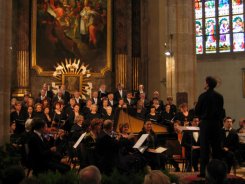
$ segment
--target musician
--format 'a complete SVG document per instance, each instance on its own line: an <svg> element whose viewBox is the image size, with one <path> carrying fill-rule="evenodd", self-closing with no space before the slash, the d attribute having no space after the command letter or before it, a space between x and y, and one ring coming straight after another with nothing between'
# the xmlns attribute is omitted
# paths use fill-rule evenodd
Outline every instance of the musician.
<svg viewBox="0 0 245 184"><path fill-rule="evenodd" d="M160 109L164 109L164 103L161 99L160 101L160 95L158 91L154 91L153 93L153 97L151 101L150 100L150 105L152 105L154 100L154 99L158 99L160 107L162 108Z"/></svg>
<svg viewBox="0 0 245 184"><path fill-rule="evenodd" d="M45 107L43 112L44 116L44 121L48 124L46 125L50 128L52 124L53 115L51 114L50 109L49 107Z"/></svg>
<svg viewBox="0 0 245 184"><path fill-rule="evenodd" d="M198 161L200 157L200 141L199 132L193 132L189 131L191 132L183 132L183 135L181 144L185 149L185 154L187 161L188 161L186 170L189 172L191 172L192 165L196 173L198 170ZM194 117L191 123L192 126L194 127L198 127L199 123L199 119L198 117Z"/></svg>
<svg viewBox="0 0 245 184"><path fill-rule="evenodd" d="M65 114L63 110L62 112L61 106L61 102L56 102L54 106L55 107L54 112L53 118L51 126L52 127L61 128L59 127L63 126L64 122L63 124L63 120L66 120L66 114Z"/></svg>
<svg viewBox="0 0 245 184"><path fill-rule="evenodd" d="M92 103L97 105L100 106L101 104L101 98L98 97L98 92L96 91L95 90L92 94Z"/></svg>
<svg viewBox="0 0 245 184"><path fill-rule="evenodd" d="M138 137L139 138L144 134L149 134L149 135L145 141L143 145L148 147L147 148L147 149L143 154L148 163L152 170L153 169L160 169L162 165L162 167L164 167L164 163L161 163L160 159L160 155L155 153L152 153L151 151L152 149L156 149L158 145L158 142L157 137L155 133L152 128L152 122L149 120L147 120L144 124L144 125L141 132L139 132Z"/></svg>
<svg viewBox="0 0 245 184"><path fill-rule="evenodd" d="M155 106L151 106L150 108L150 112L146 117L146 119L151 121L154 122L158 123L162 120L159 118L161 118L156 112Z"/></svg>
<svg viewBox="0 0 245 184"><path fill-rule="evenodd" d="M65 99L63 95L63 91L60 89L59 88L57 93L53 98L52 103L53 107L55 103L58 102L63 101L63 103Z"/></svg>
<svg viewBox="0 0 245 184"><path fill-rule="evenodd" d="M108 103L108 99L106 98L102 100L102 104L100 108L99 109L99 113L102 115L100 116L104 116L106 113L106 108L107 108L109 104Z"/></svg>
<svg viewBox="0 0 245 184"><path fill-rule="evenodd" d="M239 128L237 129L237 133L245 133L245 118L240 118L239 121Z"/></svg>
<svg viewBox="0 0 245 184"><path fill-rule="evenodd" d="M120 124L119 125L119 161L118 168L122 171L124 171L128 173L140 171L139 170L146 166L146 161L143 155L134 149L133 150L133 146L135 143L135 138L134 134L129 132L130 127L129 123L125 122Z"/></svg>
<svg viewBox="0 0 245 184"><path fill-rule="evenodd" d="M52 90L50 90L48 84L46 83L44 83L42 89L43 90L45 91L45 95L48 99L52 100L53 96L54 95Z"/></svg>
<svg viewBox="0 0 245 184"><path fill-rule="evenodd" d="M189 126L190 123L193 118L192 114L190 114L188 110L188 106L187 103L184 103L180 105L180 112L179 112L175 115L174 120L179 120L181 122L182 126L185 125L185 126Z"/></svg>
<svg viewBox="0 0 245 184"><path fill-rule="evenodd" d="M101 101L103 98L107 98L108 93L107 93L106 89L106 85L105 84L101 84L98 92L98 97Z"/></svg>
<svg viewBox="0 0 245 184"><path fill-rule="evenodd" d="M91 106L91 110L88 114L86 118L85 116L85 118L90 121L93 119L97 118L101 118L101 114L98 113L98 106L96 104L92 104Z"/></svg>
<svg viewBox="0 0 245 184"><path fill-rule="evenodd" d="M84 120L84 116L80 115L79 115L75 117L74 124L71 128L70 135L71 133L71 138L73 141L77 141L78 139L81 135L81 134L85 132L85 130L83 126Z"/></svg>
<svg viewBox="0 0 245 184"><path fill-rule="evenodd" d="M105 110L107 111L103 114L102 114L101 118L104 120L107 120L108 119L114 122L114 115L113 110L111 106L108 106L108 108L107 106Z"/></svg>
<svg viewBox="0 0 245 184"><path fill-rule="evenodd" d="M96 152L98 157L98 165L101 171L106 174L110 174L113 169L116 165L116 161L118 156L118 153L119 145L113 132L113 122L110 120L105 120L103 124L103 129L96 140Z"/></svg>
<svg viewBox="0 0 245 184"><path fill-rule="evenodd" d="M65 109L66 116L67 118L65 124L65 130L70 131L71 126L74 124L75 113L74 109L75 111L75 105L76 107L76 115L79 115L80 114L79 110L80 111L79 107L80 108L78 104L76 104L76 102L74 98L70 98L69 103Z"/></svg>
<svg viewBox="0 0 245 184"><path fill-rule="evenodd" d="M167 126L168 126L168 130L172 131L171 132L173 131L172 126L172 121L174 116L172 112L171 111L171 106L168 104L166 104L165 107L165 109L162 114L162 123Z"/></svg>
<svg viewBox="0 0 245 184"><path fill-rule="evenodd" d="M16 124L16 126L15 133L19 134L23 132L25 130L24 125L25 122L27 118L27 112L23 110L22 111L22 107L21 102L16 101L18 102L15 103L15 111L11 112L10 116L10 120L11 122L15 122Z"/></svg>
<svg viewBox="0 0 245 184"><path fill-rule="evenodd" d="M63 83L60 88L60 89L62 92L64 99L64 105L67 106L71 96L69 92L66 90L66 87Z"/></svg>
<svg viewBox="0 0 245 184"><path fill-rule="evenodd" d="M127 95L127 96L124 102L126 103L129 114L132 114L134 111L135 106L137 101L134 100L132 94L132 92L128 92Z"/></svg>
<svg viewBox="0 0 245 184"><path fill-rule="evenodd" d="M129 130L129 123L122 123L120 124L119 125L119 138L120 150L120 154L127 155L125 154L133 153L134 151L132 147L133 147L134 143L134 137L133 133L130 133Z"/></svg>
<svg viewBox="0 0 245 184"><path fill-rule="evenodd" d="M140 94L144 93L146 97L146 92L144 90L144 85L142 84L141 83L138 87L138 91L137 89L134 93L134 98L138 101L140 98Z"/></svg>
<svg viewBox="0 0 245 184"><path fill-rule="evenodd" d="M113 111L115 111L115 109L117 106L117 102L118 101L114 100L114 94L111 92L109 92L108 95L108 105L112 107Z"/></svg>
<svg viewBox="0 0 245 184"><path fill-rule="evenodd" d="M36 103L35 106L35 110L33 114L33 117L36 118L40 118L44 120L45 117L44 117L42 105L41 103Z"/></svg>
<svg viewBox="0 0 245 184"><path fill-rule="evenodd" d="M83 106L82 113L85 118L86 120L86 118L90 112L91 110L91 105L93 104L92 99L88 99L86 103L86 105L84 108Z"/></svg>
<svg viewBox="0 0 245 184"><path fill-rule="evenodd" d="M114 94L115 99L118 103L119 99L125 99L126 97L126 91L122 88L124 87L122 83L121 85L120 82L117 86L117 90Z"/></svg>
<svg viewBox="0 0 245 184"><path fill-rule="evenodd" d="M224 117L223 125L224 125L221 131L221 143L223 150L224 158L227 165L227 170L229 174L231 170L232 165L233 167L235 163L235 155L238 150L239 144L239 138L237 134L235 129L232 128L233 122L232 118L230 117L226 117L225 119Z"/></svg>
<svg viewBox="0 0 245 184"><path fill-rule="evenodd" d="M51 102L51 98L47 96L46 95L47 91L46 91L43 89L42 89L39 96L36 98L35 103L42 103L43 100L46 99L50 102Z"/></svg>
<svg viewBox="0 0 245 184"><path fill-rule="evenodd" d="M82 142L84 149L83 162L85 163L80 163L84 165L82 166L94 165L98 165L97 162L96 145L96 140L98 137L101 131L101 127L103 123L101 119L95 118L97 119L93 119L90 124L90 129L89 133L87 133L82 141Z"/></svg>
<svg viewBox="0 0 245 184"><path fill-rule="evenodd" d="M146 99L146 94L144 93L140 93L140 97L139 101L140 99L143 103L143 107L147 109L146 110L149 110L150 106L150 103L148 99ZM148 112L149 112L150 111L148 111Z"/></svg>
<svg viewBox="0 0 245 184"><path fill-rule="evenodd" d="M45 109L46 107L50 107L50 101L47 100L49 99L44 99L42 102L42 108Z"/></svg>
<svg viewBox="0 0 245 184"><path fill-rule="evenodd" d="M164 106L159 104L161 102L157 99L159 98L153 98L152 103L151 107L152 106L154 106L156 110L156 113L160 116L161 116L163 112Z"/></svg>
<svg viewBox="0 0 245 184"><path fill-rule="evenodd" d="M145 121L146 115L146 110L143 106L143 102L139 100L137 103L136 110L136 115L135 115L137 118L142 120Z"/></svg>
<svg viewBox="0 0 245 184"><path fill-rule="evenodd" d="M28 119L32 119L33 117L33 107L32 106L28 106L27 111L27 117Z"/></svg>
<svg viewBox="0 0 245 184"><path fill-rule="evenodd" d="M31 137L28 144L29 148L29 158L31 165L32 163L33 174L35 175L48 171L49 169L53 171L59 170L62 174L70 170L70 166L60 163L60 162L56 156L56 149L58 149L54 146L50 148L46 140L43 135L45 129L45 125L44 121L39 118L35 119L34 117L33 122L33 130L35 130L31 133Z"/></svg>
<svg viewBox="0 0 245 184"><path fill-rule="evenodd" d="M167 99L166 105L167 104L171 105L170 106L170 109L171 113L175 115L177 112L177 108L175 104L173 104L173 97L172 96L168 96Z"/></svg>
<svg viewBox="0 0 245 184"><path fill-rule="evenodd" d="M85 99L84 101L81 97L81 95L79 91L75 91L74 94L75 103L79 105L80 109L80 114L83 108L84 106L85 108L86 104Z"/></svg>

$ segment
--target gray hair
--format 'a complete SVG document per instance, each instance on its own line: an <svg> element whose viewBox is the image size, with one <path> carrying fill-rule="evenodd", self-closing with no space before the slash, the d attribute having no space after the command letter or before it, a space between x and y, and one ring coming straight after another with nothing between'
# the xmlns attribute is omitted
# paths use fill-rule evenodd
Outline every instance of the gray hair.
<svg viewBox="0 0 245 184"><path fill-rule="evenodd" d="M31 131L32 127L32 119L27 119L25 123L25 129L27 132Z"/></svg>

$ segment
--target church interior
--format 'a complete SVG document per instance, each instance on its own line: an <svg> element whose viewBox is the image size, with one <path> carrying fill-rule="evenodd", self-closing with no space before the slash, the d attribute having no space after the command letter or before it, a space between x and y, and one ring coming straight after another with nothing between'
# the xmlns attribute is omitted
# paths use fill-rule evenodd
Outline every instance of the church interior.
<svg viewBox="0 0 245 184"><path fill-rule="evenodd" d="M181 148L189 149L184 146L195 141L196 130L185 128L175 129L175 125L182 127L197 127L201 134L202 126L198 127L203 119L195 112L200 104L200 95L204 93L210 85L207 80L208 75L215 79L214 90L222 96L224 113L221 122L221 128L225 129L229 124L228 120L232 120L230 127L235 132L237 140L233 155L232 165L228 162L229 177L245 178L245 113L244 109L245 99L245 56L244 35L245 5L243 0L20 0L0 1L0 58L0 134L0 146L11 142L11 134L24 133L27 120L35 118L39 119L43 118L51 132L54 125L57 131L61 130L70 135L71 130L80 131L75 143L84 133L85 140L89 133L98 123L102 124L101 130L111 125L106 120L113 122L111 135L120 136L126 122L129 132L127 137L134 133L135 143L140 135L148 134L141 129L147 129L148 121L159 140L160 145L169 149L166 145L170 139L172 144L174 135ZM162 157L159 153L151 153L159 156L146 155L151 159L150 165L153 171L163 169L155 163L156 158L163 162L166 167L170 172L193 182L206 182L200 177L194 177L193 172L199 173L200 169L201 156L196 156L191 147L184 160L178 159L180 168L175 165L175 159ZM189 133L188 129L195 138L188 138L179 142L177 134L181 134L183 139ZM102 173L107 171L106 165L91 163L99 168ZM83 129L73 129L74 124L83 121ZM19 116L18 108L26 111L25 118ZM193 156L198 157L196 169L194 165ZM38 119L33 131L38 131ZM79 162L81 170L87 164ZM168 105L171 116L166 115ZM46 106L50 115L45 116ZM34 168L33 175L40 170ZM10 130L13 124L16 126L14 130ZM65 117L61 119L64 110ZM199 121L196 125L195 118ZM202 102L207 105L211 103ZM177 132L181 129L183 133ZM108 158L107 154L104 159Z"/></svg>

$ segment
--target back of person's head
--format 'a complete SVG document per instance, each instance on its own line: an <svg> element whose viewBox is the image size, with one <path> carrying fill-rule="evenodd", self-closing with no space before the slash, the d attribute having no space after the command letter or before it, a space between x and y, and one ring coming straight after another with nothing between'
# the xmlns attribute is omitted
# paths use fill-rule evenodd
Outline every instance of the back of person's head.
<svg viewBox="0 0 245 184"><path fill-rule="evenodd" d="M108 119L109 120L105 120L103 124L103 128L106 130L111 130L113 126L113 122L112 121Z"/></svg>
<svg viewBox="0 0 245 184"><path fill-rule="evenodd" d="M99 170L96 166L91 165L89 166L88 166L82 169L79 173L79 184L100 184L101 182L101 174Z"/></svg>
<svg viewBox="0 0 245 184"><path fill-rule="evenodd" d="M45 127L45 123L43 119L39 118L33 118L32 123L32 130L39 130Z"/></svg>
<svg viewBox="0 0 245 184"><path fill-rule="evenodd" d="M227 174L227 168L226 164L222 161L217 159L212 159L208 164L206 168L206 180L208 184L223 184L225 182Z"/></svg>
<svg viewBox="0 0 245 184"><path fill-rule="evenodd" d="M217 81L214 77L210 76L206 77L206 82L209 88L210 89L214 89L217 85Z"/></svg>
<svg viewBox="0 0 245 184"><path fill-rule="evenodd" d="M27 177L29 178L25 178L20 184L41 184L41 183L37 178L33 177Z"/></svg>
<svg viewBox="0 0 245 184"><path fill-rule="evenodd" d="M25 123L25 129L27 132L31 131L32 127L32 119L27 119Z"/></svg>
<svg viewBox="0 0 245 184"><path fill-rule="evenodd" d="M170 180L168 176L165 175L162 171L158 170L153 170L151 171L147 174L145 175L144 180L144 184L170 184Z"/></svg>
<svg viewBox="0 0 245 184"><path fill-rule="evenodd" d="M7 170L4 171L3 182L1 183L6 184L18 184L25 178L25 174L24 169L20 166L11 166L5 169Z"/></svg>

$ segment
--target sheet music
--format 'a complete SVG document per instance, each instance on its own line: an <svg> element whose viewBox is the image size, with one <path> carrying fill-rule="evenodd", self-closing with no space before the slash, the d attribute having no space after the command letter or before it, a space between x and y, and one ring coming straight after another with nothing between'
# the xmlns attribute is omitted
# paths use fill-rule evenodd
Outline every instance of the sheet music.
<svg viewBox="0 0 245 184"><path fill-rule="evenodd" d="M168 149L163 147L159 147L155 149L150 149L149 152L156 153L162 153Z"/></svg>
<svg viewBox="0 0 245 184"><path fill-rule="evenodd" d="M140 138L138 140L133 147L134 148L139 149L142 145L146 139L149 135L150 134L142 134Z"/></svg>
<svg viewBox="0 0 245 184"><path fill-rule="evenodd" d="M144 152L147 148L147 146L142 146L136 149L138 149L141 153L145 153Z"/></svg>
<svg viewBox="0 0 245 184"><path fill-rule="evenodd" d="M198 131L201 129L199 127L189 126L180 126L179 129L183 131Z"/></svg>
<svg viewBox="0 0 245 184"><path fill-rule="evenodd" d="M74 145L73 148L76 149L77 147L83 139L85 137L86 133L87 132L83 133Z"/></svg>

